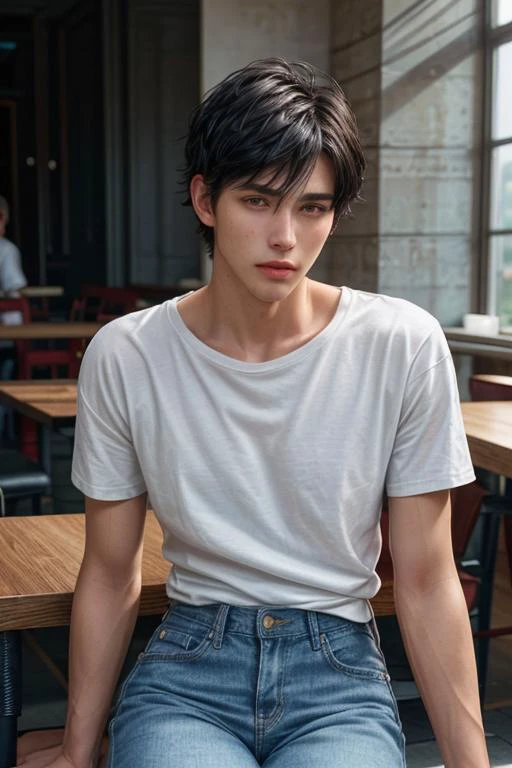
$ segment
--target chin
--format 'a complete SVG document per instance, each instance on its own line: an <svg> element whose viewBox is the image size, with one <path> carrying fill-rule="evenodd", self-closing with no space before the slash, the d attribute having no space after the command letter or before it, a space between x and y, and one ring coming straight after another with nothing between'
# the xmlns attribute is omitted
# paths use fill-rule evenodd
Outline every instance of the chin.
<svg viewBox="0 0 512 768"><path fill-rule="evenodd" d="M264 303L269 304L282 301L288 298L288 297L293 291L296 286L282 286L280 287L268 287L270 288L251 291L252 295L258 300Z"/></svg>

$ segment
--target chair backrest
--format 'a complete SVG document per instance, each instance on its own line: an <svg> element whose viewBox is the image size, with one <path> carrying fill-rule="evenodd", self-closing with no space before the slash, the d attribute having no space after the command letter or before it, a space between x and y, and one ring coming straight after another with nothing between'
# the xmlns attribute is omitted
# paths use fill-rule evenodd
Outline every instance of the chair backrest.
<svg viewBox="0 0 512 768"><path fill-rule="evenodd" d="M506 376L491 376L487 377L476 375L469 378L469 387L471 399L475 401L512 400L512 377Z"/></svg>
<svg viewBox="0 0 512 768"><path fill-rule="evenodd" d="M3 313L16 312L20 312L24 323L30 322L31 320L30 306L26 298L22 297L9 298L5 297L0 297L0 315Z"/></svg>
<svg viewBox="0 0 512 768"><path fill-rule="evenodd" d="M75 314L80 314L80 319L104 321L126 314L135 310L139 292L134 289L85 284L81 287L80 300L74 303Z"/></svg>
<svg viewBox="0 0 512 768"><path fill-rule="evenodd" d="M476 482L452 489L451 492L451 509L452 513L451 520L452 543L455 559L459 560L463 557L468 545L471 536L479 516L482 502L488 492Z"/></svg>

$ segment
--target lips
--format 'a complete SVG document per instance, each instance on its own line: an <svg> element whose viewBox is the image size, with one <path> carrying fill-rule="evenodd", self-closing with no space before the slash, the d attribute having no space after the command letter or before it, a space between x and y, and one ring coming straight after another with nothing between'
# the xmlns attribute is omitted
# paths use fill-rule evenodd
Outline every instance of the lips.
<svg viewBox="0 0 512 768"><path fill-rule="evenodd" d="M276 260L278 261L271 261L256 265L259 271L267 278L275 280L285 280L291 277L296 270L295 265L290 262Z"/></svg>
<svg viewBox="0 0 512 768"><path fill-rule="evenodd" d="M256 265L259 267L275 269L280 270L285 270L289 271L290 270L295 271L296 269L295 265L291 262L278 260L275 260Z"/></svg>

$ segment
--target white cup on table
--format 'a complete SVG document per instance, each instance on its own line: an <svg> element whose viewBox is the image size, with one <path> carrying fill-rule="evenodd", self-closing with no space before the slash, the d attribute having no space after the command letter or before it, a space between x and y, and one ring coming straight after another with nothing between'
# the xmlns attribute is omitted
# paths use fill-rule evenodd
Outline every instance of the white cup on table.
<svg viewBox="0 0 512 768"><path fill-rule="evenodd" d="M463 315L463 325L464 329L471 333L478 335L496 335L499 333L500 325L499 316L495 315L481 314L470 314Z"/></svg>

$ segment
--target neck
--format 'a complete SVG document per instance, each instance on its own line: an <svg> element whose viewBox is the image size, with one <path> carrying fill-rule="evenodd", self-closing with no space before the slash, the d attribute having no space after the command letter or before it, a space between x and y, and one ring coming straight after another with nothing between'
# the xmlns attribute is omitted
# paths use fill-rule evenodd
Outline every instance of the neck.
<svg viewBox="0 0 512 768"><path fill-rule="evenodd" d="M230 357L248 362L263 362L282 356L304 344L320 332L333 317L339 304L340 289L304 277L290 294L278 301L266 301L258 299L229 271L214 268L213 275L208 285L180 301L178 305L180 315L191 332L207 345Z"/></svg>
<svg viewBox="0 0 512 768"><path fill-rule="evenodd" d="M287 297L279 301L261 301L248 292L239 289L231 290L226 283L231 281L222 278L216 279L215 274L205 290L207 314L212 335L221 335L232 340L242 351L265 345L270 347L285 340L305 333L310 329L313 312L313 301L311 291L311 281L305 277Z"/></svg>

